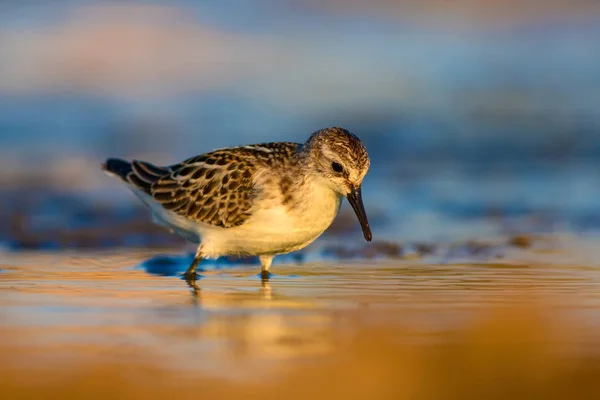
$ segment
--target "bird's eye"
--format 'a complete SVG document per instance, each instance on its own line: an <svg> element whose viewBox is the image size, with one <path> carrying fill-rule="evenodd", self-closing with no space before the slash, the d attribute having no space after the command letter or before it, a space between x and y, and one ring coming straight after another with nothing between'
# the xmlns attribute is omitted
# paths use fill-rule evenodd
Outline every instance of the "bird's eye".
<svg viewBox="0 0 600 400"><path fill-rule="evenodd" d="M340 164L336 162L333 162L332 164L332 168L335 172L339 173L343 172L343 166Z"/></svg>

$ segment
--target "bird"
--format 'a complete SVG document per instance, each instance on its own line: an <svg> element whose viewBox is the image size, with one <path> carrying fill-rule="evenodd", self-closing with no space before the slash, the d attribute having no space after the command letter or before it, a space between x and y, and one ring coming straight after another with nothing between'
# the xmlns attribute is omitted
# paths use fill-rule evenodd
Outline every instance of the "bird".
<svg viewBox="0 0 600 400"><path fill-rule="evenodd" d="M224 148L196 156L171 166L157 166L149 162L138 160L127 161L117 158L108 158L102 166L105 172L122 180L144 204L150 208L154 222L165 227L198 245L193 261L183 276L189 284L197 279L196 269L201 260L226 256L258 256L261 264L261 278L268 281L270 274L269 269L275 256L302 249L317 239L333 222L339 211L344 197L348 200L356 215L366 241L372 241L372 234L362 198L362 182L370 167L370 159L364 145L356 135L341 127L330 127L313 132L305 143L275 142Z"/></svg>

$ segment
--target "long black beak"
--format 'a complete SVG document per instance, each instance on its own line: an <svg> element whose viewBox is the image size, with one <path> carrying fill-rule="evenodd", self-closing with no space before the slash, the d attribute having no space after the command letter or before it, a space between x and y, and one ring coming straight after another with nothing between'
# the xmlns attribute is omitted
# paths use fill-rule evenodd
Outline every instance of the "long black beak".
<svg viewBox="0 0 600 400"><path fill-rule="evenodd" d="M352 190L347 196L348 200L355 212L357 216L363 232L365 238L369 243L372 239L372 234L364 207L362 199L361 187L357 187Z"/></svg>

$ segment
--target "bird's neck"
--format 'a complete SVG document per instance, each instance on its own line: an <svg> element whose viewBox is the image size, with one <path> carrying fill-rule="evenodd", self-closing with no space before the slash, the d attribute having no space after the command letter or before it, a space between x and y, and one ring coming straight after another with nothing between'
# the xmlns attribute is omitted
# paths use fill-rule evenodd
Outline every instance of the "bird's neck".
<svg viewBox="0 0 600 400"><path fill-rule="evenodd" d="M333 212L336 214L342 199L342 196L334 190L331 184L313 169L307 166L296 169L290 169L288 174L291 190L288 192L290 196L288 204L293 208L296 213L304 214L307 217L314 212L323 212L328 213Z"/></svg>

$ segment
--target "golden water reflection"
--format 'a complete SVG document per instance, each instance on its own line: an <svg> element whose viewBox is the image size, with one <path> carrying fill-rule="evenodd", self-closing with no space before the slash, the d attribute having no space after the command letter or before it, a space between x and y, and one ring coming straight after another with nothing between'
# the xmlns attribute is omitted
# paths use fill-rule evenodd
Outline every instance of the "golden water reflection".
<svg viewBox="0 0 600 400"><path fill-rule="evenodd" d="M272 281L262 284L253 266L204 271L195 293L179 278L152 275L133 267L152 255L146 251L112 254L6 254L0 273L0 394L4 398L35 398L59 396L65 398L127 398L172 396L202 398L304 398L309 397L356 398L565 398L595 398L600 392L600 290L600 269L589 265L510 261L487 263L428 265L414 260L373 263L276 265Z"/></svg>

